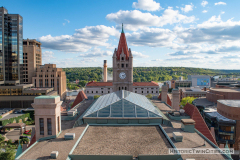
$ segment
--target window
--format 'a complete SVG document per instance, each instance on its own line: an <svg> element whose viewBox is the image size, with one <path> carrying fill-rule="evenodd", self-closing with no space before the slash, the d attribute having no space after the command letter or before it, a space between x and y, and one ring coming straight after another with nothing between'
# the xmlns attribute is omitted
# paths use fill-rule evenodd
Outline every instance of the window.
<svg viewBox="0 0 240 160"><path fill-rule="evenodd" d="M107 89L110 90L110 88Z"/></svg>
<svg viewBox="0 0 240 160"><path fill-rule="evenodd" d="M103 91L102 92L103 94Z"/></svg>
<svg viewBox="0 0 240 160"><path fill-rule="evenodd" d="M47 123L48 135L52 135L52 129L51 118L47 118Z"/></svg>
<svg viewBox="0 0 240 160"><path fill-rule="evenodd" d="M110 91L107 92L110 93Z"/></svg>
<svg viewBox="0 0 240 160"><path fill-rule="evenodd" d="M40 135L44 135L44 119L43 118L39 118L40 131Z"/></svg>
<svg viewBox="0 0 240 160"><path fill-rule="evenodd" d="M158 91L155 92L158 93Z"/></svg>
<svg viewBox="0 0 240 160"><path fill-rule="evenodd" d="M124 68L124 64L122 64L122 68Z"/></svg>
<svg viewBox="0 0 240 160"><path fill-rule="evenodd" d="M137 91L134 92L137 93Z"/></svg>
<svg viewBox="0 0 240 160"><path fill-rule="evenodd" d="M86 92L89 93L89 91Z"/></svg>
<svg viewBox="0 0 240 160"><path fill-rule="evenodd" d="M57 122L58 132L60 132L60 117L58 115Z"/></svg>
<svg viewBox="0 0 240 160"><path fill-rule="evenodd" d="M124 57L122 57L122 60L124 60Z"/></svg>
<svg viewBox="0 0 240 160"><path fill-rule="evenodd" d="M120 90L121 90L120 86L119 89Z"/></svg>
<svg viewBox="0 0 240 160"><path fill-rule="evenodd" d="M128 64L126 64L126 67L128 67Z"/></svg>
<svg viewBox="0 0 240 160"><path fill-rule="evenodd" d="M125 87L125 90L127 90L127 87Z"/></svg>
<svg viewBox="0 0 240 160"><path fill-rule="evenodd" d="M93 91L92 92L93 94Z"/></svg>
<svg viewBox="0 0 240 160"><path fill-rule="evenodd" d="M142 92L143 94L143 91Z"/></svg>
<svg viewBox="0 0 240 160"><path fill-rule="evenodd" d="M146 92L149 93L149 91Z"/></svg>
<svg viewBox="0 0 240 160"><path fill-rule="evenodd" d="M95 92L98 93L98 91Z"/></svg>
<svg viewBox="0 0 240 160"><path fill-rule="evenodd" d="M153 94L153 91L152 92Z"/></svg>

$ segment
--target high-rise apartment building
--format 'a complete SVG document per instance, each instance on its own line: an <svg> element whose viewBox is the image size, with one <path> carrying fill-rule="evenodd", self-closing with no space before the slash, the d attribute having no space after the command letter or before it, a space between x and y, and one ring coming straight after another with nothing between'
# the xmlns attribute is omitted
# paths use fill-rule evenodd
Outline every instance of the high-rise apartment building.
<svg viewBox="0 0 240 160"><path fill-rule="evenodd" d="M18 14L8 14L8 12L6 8L2 7L0 7L0 84L9 85L15 85L20 83L20 65L21 65L23 61L22 57L23 49L23 18Z"/></svg>
<svg viewBox="0 0 240 160"><path fill-rule="evenodd" d="M25 39L27 40L23 40L23 63L22 70L23 68L22 74L23 72L23 78L21 83L26 84L32 84L32 77L34 77L35 76L36 68L42 65L42 56L41 47L41 43L37 41L34 39Z"/></svg>
<svg viewBox="0 0 240 160"><path fill-rule="evenodd" d="M32 82L36 88L54 88L54 91L58 91L56 92L60 95L61 99L64 98L66 91L66 75L64 71L62 71L62 68L56 68L56 64L44 64L46 65L38 66L35 73L35 77L32 77Z"/></svg>

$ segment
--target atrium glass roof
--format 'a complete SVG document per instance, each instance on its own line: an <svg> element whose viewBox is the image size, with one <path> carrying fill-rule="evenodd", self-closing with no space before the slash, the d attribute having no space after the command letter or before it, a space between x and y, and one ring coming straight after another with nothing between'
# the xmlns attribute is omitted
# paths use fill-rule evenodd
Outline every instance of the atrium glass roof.
<svg viewBox="0 0 240 160"><path fill-rule="evenodd" d="M113 117L118 118L116 117L123 118L134 118L138 117L145 118L156 117L154 118L160 117L158 118L162 117L160 113L145 96L131 92L123 90L122 90L120 91L119 91L104 95L98 98L97 100L87 112L83 117L106 117Z"/></svg>
<svg viewBox="0 0 240 160"><path fill-rule="evenodd" d="M231 119L229 119L223 116L216 111L214 112L207 112L206 114L212 117L216 117L218 121L224 122L235 123L236 123L236 121Z"/></svg>

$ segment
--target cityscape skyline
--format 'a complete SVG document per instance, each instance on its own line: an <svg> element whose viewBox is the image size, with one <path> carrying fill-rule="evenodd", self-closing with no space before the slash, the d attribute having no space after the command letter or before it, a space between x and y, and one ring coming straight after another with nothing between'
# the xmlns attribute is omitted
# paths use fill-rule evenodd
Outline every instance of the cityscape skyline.
<svg viewBox="0 0 240 160"><path fill-rule="evenodd" d="M71 3L64 1L59 2L55 1L49 1L47 6L45 3L25 1L14 1L2 2L2 6L19 14L24 18L23 38L36 39L42 43L43 63L54 63L63 68L68 67L102 67L102 60L106 59L111 62L113 52L117 45L121 30L121 25L123 22L128 45L132 50L135 60L134 67L156 66L191 67L219 69L239 69L238 64L240 60L238 55L239 45L239 37L237 30L240 24L240 20L235 13L238 1L223 2L217 1L186 1L182 2L176 1L167 3L163 1L152 1L147 6L144 0L134 1L109 2L107 1L92 1L91 6L85 2L71 1ZM14 2L17 5L9 5ZM110 68L113 63L109 63Z"/></svg>

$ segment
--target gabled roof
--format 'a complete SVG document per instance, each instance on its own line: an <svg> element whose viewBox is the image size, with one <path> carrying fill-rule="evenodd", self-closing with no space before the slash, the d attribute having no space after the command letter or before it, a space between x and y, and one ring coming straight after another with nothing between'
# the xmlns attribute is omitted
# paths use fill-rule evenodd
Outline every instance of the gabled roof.
<svg viewBox="0 0 240 160"><path fill-rule="evenodd" d="M133 86L159 86L158 83L157 83L153 81L149 82L133 82Z"/></svg>
<svg viewBox="0 0 240 160"><path fill-rule="evenodd" d="M85 99L88 99L85 93L83 92L85 91L80 91L77 96L73 103L72 107L70 108L73 108L74 107Z"/></svg>
<svg viewBox="0 0 240 160"><path fill-rule="evenodd" d="M84 116L85 117L117 117L121 118L128 117L134 118L135 117L147 117L145 118L154 117L162 117L160 113L145 96L141 95L131 92L123 90L121 90L108 94L104 95L98 98L97 100L87 112Z"/></svg>
<svg viewBox="0 0 240 160"><path fill-rule="evenodd" d="M112 82L96 82L92 81L86 84L88 85L85 86L89 87L96 86L104 86L102 87L107 86L112 86L113 85ZM159 86L158 83L157 83L153 81L149 82L133 82L133 86Z"/></svg>
<svg viewBox="0 0 240 160"><path fill-rule="evenodd" d="M195 128L211 141L216 145L217 145L216 141L210 131L201 115L197 108L197 107L194 106L194 105L187 103L184 108L185 112L186 113L196 122L195 127Z"/></svg>
<svg viewBox="0 0 240 160"><path fill-rule="evenodd" d="M117 59L119 60L120 59L120 55L122 52L123 51L126 56L126 59L130 58L129 57L129 55L127 43L126 39L125 34L123 31L120 36L120 38L117 51Z"/></svg>
<svg viewBox="0 0 240 160"><path fill-rule="evenodd" d="M92 81L94 82L90 82L85 86L89 87L94 86L112 86L112 82L96 82Z"/></svg>

